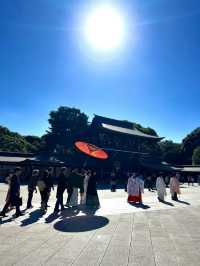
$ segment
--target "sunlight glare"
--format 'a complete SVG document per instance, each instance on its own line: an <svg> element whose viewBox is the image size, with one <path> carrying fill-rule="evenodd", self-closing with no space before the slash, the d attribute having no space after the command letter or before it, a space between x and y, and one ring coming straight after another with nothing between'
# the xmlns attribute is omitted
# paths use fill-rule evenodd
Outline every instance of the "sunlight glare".
<svg viewBox="0 0 200 266"><path fill-rule="evenodd" d="M84 31L86 39L90 46L95 50L110 51L120 47L125 39L125 25L123 17L118 10L110 6L100 6L91 11L91 12L86 19Z"/></svg>

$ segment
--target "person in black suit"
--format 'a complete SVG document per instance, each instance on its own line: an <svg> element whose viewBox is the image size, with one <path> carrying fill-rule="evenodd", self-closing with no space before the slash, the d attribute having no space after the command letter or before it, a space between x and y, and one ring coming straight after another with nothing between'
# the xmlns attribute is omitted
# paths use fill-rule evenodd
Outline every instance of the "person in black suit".
<svg viewBox="0 0 200 266"><path fill-rule="evenodd" d="M16 217L18 217L22 215L21 211L20 210L21 201L20 196L20 176L22 172L20 167L16 167L18 168L15 168L14 173L11 178L10 183L10 188L9 195L6 201L6 203L3 209L0 214L0 216L6 217L6 212L7 212L10 205L13 206L15 206L16 210L16 214L15 212Z"/></svg>
<svg viewBox="0 0 200 266"><path fill-rule="evenodd" d="M67 186L67 177L66 175L67 169L66 167L62 167L61 170L60 174L58 178L57 194L56 195L57 200L55 205L54 212L54 213L58 213L59 211L59 206L61 206L61 210L64 210L63 198L63 194Z"/></svg>

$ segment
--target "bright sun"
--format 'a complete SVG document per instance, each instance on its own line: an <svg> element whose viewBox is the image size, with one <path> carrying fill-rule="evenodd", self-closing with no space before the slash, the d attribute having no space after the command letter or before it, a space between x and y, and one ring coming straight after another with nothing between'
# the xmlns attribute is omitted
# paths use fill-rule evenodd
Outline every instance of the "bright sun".
<svg viewBox="0 0 200 266"><path fill-rule="evenodd" d="M112 51L121 46L124 40L125 36L125 25L124 20L122 16L117 9L109 6L100 6L91 11L91 13L87 16L84 29L85 36L87 41L91 47L96 50L105 51Z"/></svg>

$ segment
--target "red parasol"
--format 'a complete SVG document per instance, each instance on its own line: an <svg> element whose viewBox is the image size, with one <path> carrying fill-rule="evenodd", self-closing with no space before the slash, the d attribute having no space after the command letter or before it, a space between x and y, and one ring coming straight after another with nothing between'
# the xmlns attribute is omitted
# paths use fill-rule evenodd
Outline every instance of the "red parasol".
<svg viewBox="0 0 200 266"><path fill-rule="evenodd" d="M100 159L106 159L108 158L108 154L103 150L99 148L94 145L84 142L80 141L76 141L78 142L75 142L75 146L81 151L86 154L92 157L94 157Z"/></svg>

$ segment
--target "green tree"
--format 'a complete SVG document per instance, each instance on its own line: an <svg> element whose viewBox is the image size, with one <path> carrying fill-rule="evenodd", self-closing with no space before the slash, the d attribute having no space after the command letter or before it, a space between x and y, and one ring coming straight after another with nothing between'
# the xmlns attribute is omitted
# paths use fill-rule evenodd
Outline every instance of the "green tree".
<svg viewBox="0 0 200 266"><path fill-rule="evenodd" d="M182 149L184 157L185 164L186 163L190 163L192 162L192 158L194 150L199 146L200 146L200 127L198 127L189 134L183 139L182 144Z"/></svg>
<svg viewBox="0 0 200 266"><path fill-rule="evenodd" d="M194 149L193 153L192 160L193 165L200 165L200 146L198 146L198 147Z"/></svg>
<svg viewBox="0 0 200 266"><path fill-rule="evenodd" d="M144 133L148 135L157 136L158 136L155 130L149 127L146 127L146 128L140 125L141 124L133 123L133 128L135 128Z"/></svg>
<svg viewBox="0 0 200 266"><path fill-rule="evenodd" d="M34 145L30 144L24 137L17 133L13 132L11 132L8 128L1 126L0 127L0 150L2 151L21 152L33 152L37 149L35 149Z"/></svg>
<svg viewBox="0 0 200 266"><path fill-rule="evenodd" d="M43 149L44 142L43 144L42 138L41 138L37 136L27 135L28 136L24 136L25 140L29 143L34 147L35 151L39 151Z"/></svg>
<svg viewBox="0 0 200 266"><path fill-rule="evenodd" d="M75 139L80 137L81 133L88 129L88 119L87 115L76 108L73 108L62 106L55 111L51 111L49 121L50 127L45 136L43 136L43 139L46 143L50 150L68 148L72 146Z"/></svg>
<svg viewBox="0 0 200 266"><path fill-rule="evenodd" d="M175 143L172 141L166 141L168 140L160 142L161 153L162 155L162 160L172 164L178 164L176 165L182 164L182 155L181 144Z"/></svg>

